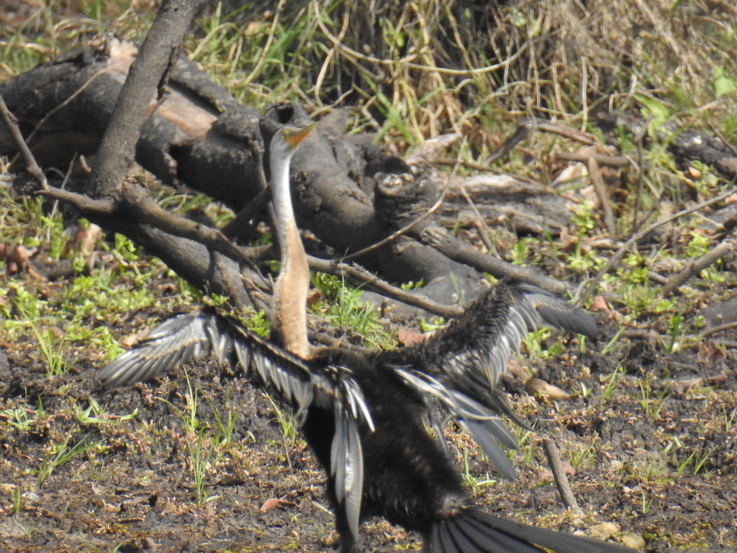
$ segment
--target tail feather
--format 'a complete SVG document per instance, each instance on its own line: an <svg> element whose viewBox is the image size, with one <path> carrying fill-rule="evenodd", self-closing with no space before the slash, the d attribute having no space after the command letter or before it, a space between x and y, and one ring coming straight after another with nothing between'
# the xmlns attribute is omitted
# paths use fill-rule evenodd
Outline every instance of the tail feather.
<svg viewBox="0 0 737 553"><path fill-rule="evenodd" d="M434 524L429 533L426 543L426 553L544 553L549 550L555 553L635 553L633 550L620 545L591 538L578 536L527 525L489 515L475 509L465 509L458 514L443 519Z"/></svg>
<svg viewBox="0 0 737 553"><path fill-rule="evenodd" d="M500 532L497 532L494 540L489 540L487 533L489 528L481 522L472 517L466 518L460 517L457 521L457 532L463 532L467 535L473 537L473 541L476 546L478 551L482 551L490 553L544 553L544 550L536 546ZM475 551L472 548L467 551Z"/></svg>
<svg viewBox="0 0 737 553"><path fill-rule="evenodd" d="M452 551L458 550L459 545L455 541L452 536L450 530L450 526L444 522L440 524L439 533L439 542L443 550Z"/></svg>

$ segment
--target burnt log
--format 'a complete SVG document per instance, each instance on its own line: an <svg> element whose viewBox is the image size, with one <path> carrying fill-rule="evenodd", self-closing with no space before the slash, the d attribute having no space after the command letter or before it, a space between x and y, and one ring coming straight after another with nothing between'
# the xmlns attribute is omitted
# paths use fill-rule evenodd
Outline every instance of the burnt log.
<svg viewBox="0 0 737 553"><path fill-rule="evenodd" d="M483 278L478 269L468 262L469 256L453 258L444 252L420 233L422 227L372 248L392 233L415 211L377 213L375 188L389 175L409 172L405 162L385 155L367 140L348 139L334 117L323 120L292 160L293 191L299 226L310 230L320 240L319 251L340 261L345 255L361 252L354 260L392 282L424 281L423 293L439 302L468 301L479 292ZM243 106L186 58L178 57L169 70L159 98L152 98L135 149L135 160L165 184L201 191L239 212L256 199L264 205L263 149L274 129L283 124L302 125L310 119L300 107L289 104L276 105L263 116L247 106ZM17 121L40 166L66 169L77 154L93 158L109 124L122 86L138 53L132 45L112 39L102 39L0 84L0 92ZM216 229L170 223L161 223L153 209L142 209L138 191L120 202L114 214L85 213L104 228L126 234L169 264L176 272L200 288L207 287L233 297L236 304L251 303L245 290L234 290L239 272L252 264L243 248L224 246L225 236ZM12 154L18 148L0 126L0 155ZM77 193L94 196L88 180L76 179ZM537 284L559 293L563 288L553 280L538 279ZM198 241L199 230L207 230L209 242ZM498 276L504 276L506 264L500 260ZM434 179L430 170L421 176L426 182ZM123 186L123 196L137 187ZM214 249L221 257L217 263L211 255ZM442 224L434 216L425 223ZM546 232L552 229L543 223Z"/></svg>

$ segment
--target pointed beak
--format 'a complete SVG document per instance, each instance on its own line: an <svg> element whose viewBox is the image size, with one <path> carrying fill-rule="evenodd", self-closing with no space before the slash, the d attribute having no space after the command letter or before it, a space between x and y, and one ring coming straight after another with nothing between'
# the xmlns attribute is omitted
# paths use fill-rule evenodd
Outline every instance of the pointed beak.
<svg viewBox="0 0 737 553"><path fill-rule="evenodd" d="M300 129L290 129L284 131L284 139L291 150L296 149L299 145L313 130L317 126L317 122L313 122L308 125Z"/></svg>

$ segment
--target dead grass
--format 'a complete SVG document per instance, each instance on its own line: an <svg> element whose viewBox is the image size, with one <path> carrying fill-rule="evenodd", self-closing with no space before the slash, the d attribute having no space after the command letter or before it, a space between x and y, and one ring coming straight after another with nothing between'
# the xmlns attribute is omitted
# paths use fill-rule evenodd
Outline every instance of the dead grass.
<svg viewBox="0 0 737 553"><path fill-rule="evenodd" d="M486 107L504 117L521 114L560 118L586 127L594 110L637 108L636 93L655 96L682 114L715 122L735 110L734 94L715 98L714 80L720 72L735 78L737 9L729 2L665 2L624 1L584 3L573 0L516 2L509 6L429 0L390 5L371 12L355 2L336 2L328 6L314 0L299 8L287 6L272 13L272 42L284 37L278 31L310 16L309 38L292 42L291 59L305 92L302 100L318 109L340 100L373 114L379 127L394 112L409 123L407 133L395 128L392 135L417 140L452 130L465 130L478 123L477 115ZM269 82L268 73L255 81Z"/></svg>

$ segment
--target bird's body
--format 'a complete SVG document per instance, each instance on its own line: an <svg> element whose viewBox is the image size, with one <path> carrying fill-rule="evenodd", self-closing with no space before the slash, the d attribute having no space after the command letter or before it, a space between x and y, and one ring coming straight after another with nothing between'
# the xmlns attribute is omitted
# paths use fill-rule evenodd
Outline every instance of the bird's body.
<svg viewBox="0 0 737 553"><path fill-rule="evenodd" d="M340 553L352 553L361 521L377 515L422 535L427 553L527 553L543 551L538 545L562 553L618 553L631 551L618 545L518 524L487 515L475 508L443 443L429 434L423 421L435 411L429 406L438 405L475 439L503 476L514 477L514 469L502 448L517 445L499 415L514 415L497 388L501 373L527 331L545 323L585 334L596 333L595 323L586 313L549 294L525 284L500 284L484 293L461 318L422 343L392 352L362 352L341 348L312 348L307 340L305 305L309 274L291 206L288 182L289 157L307 133L296 128L279 131L271 141L271 176L283 267L276 282L272 330L275 339L272 343L242 328L236 321L209 311L168 320L151 334L147 341L107 366L101 373L106 384L122 385L151 376L211 349L217 356L256 370L263 381L296 409L304 437L328 475L328 494L336 512L336 527L340 536Z"/></svg>
<svg viewBox="0 0 737 553"><path fill-rule="evenodd" d="M421 397L388 371L377 370L376 359L341 350L329 349L321 351L315 361L350 367L353 377L361 388L375 427L374 431L363 428L361 436L364 454L364 485L361 514L362 519L379 515L410 530L420 531L435 507L426 495L429 490L439 491L436 485L457 481L456 471L445 462L445 455L424 429L421 417L424 407ZM330 436L332 422L322 413L309 413L303 427L305 438L323 466L329 467L329 441L324 436ZM338 509L337 524L342 537L348 540L346 524Z"/></svg>

